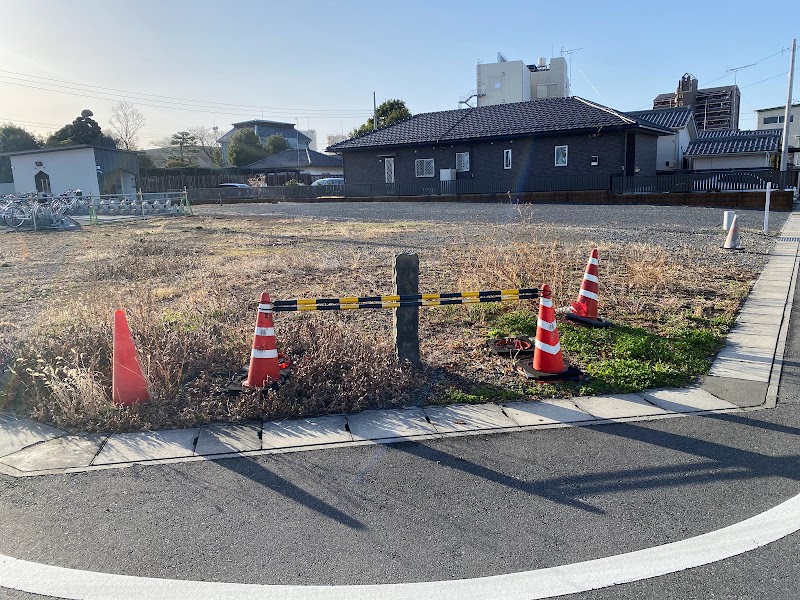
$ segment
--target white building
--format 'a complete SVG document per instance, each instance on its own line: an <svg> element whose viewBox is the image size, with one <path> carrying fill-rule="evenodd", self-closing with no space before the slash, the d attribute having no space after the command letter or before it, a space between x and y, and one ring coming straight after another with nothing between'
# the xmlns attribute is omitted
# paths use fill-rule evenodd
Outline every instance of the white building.
<svg viewBox="0 0 800 600"><path fill-rule="evenodd" d="M75 145L9 153L15 189L17 193L45 192L57 195L71 189L80 189L84 195L117 194L135 194L137 187L136 180L138 176L138 153L128 151L84 145Z"/></svg>
<svg viewBox="0 0 800 600"><path fill-rule="evenodd" d="M785 116L785 106L777 107L756 110L757 122L756 130L783 128ZM796 103L791 106L790 114L789 135L789 144L790 148L800 148L800 103ZM792 154L789 156L791 161ZM796 165L797 159L794 160Z"/></svg>
<svg viewBox="0 0 800 600"><path fill-rule="evenodd" d="M305 135L309 140L307 148L313 151L317 151L317 134L316 130L299 130L301 134Z"/></svg>
<svg viewBox="0 0 800 600"><path fill-rule="evenodd" d="M337 143L347 140L349 136L342 134L328 134L326 137L326 144L325 149Z"/></svg>
<svg viewBox="0 0 800 600"><path fill-rule="evenodd" d="M527 65L521 60L509 61L502 53L498 53L498 61L494 63L479 63L476 68L476 92L469 98L461 100L463 105L473 97L477 97L477 106L486 106L551 98L560 98L567 97L569 93L569 83L567 61L563 57L545 58L540 58L536 64Z"/></svg>
<svg viewBox="0 0 800 600"><path fill-rule="evenodd" d="M769 168L774 165L779 153L781 131L777 129L769 130L708 130L699 132L698 137L691 142L685 153L693 170L750 169Z"/></svg>
<svg viewBox="0 0 800 600"><path fill-rule="evenodd" d="M659 136L657 142L656 170L660 172L671 171L688 168L684 160L684 155L691 141L698 137L698 133L694 119L694 114L691 107L677 107L627 112L626 114L639 120L644 120L669 129L674 133L671 135Z"/></svg>

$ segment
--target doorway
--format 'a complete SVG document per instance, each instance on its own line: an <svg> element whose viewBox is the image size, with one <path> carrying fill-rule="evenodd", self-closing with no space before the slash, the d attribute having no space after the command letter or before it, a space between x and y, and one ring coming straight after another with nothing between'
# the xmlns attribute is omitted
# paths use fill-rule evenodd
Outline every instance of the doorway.
<svg viewBox="0 0 800 600"><path fill-rule="evenodd" d="M625 176L634 176L636 167L636 137L635 133L630 132L626 134L625 145Z"/></svg>
<svg viewBox="0 0 800 600"><path fill-rule="evenodd" d="M51 187L50 178L48 174L40 170L34 177L35 185L37 192L51 193Z"/></svg>

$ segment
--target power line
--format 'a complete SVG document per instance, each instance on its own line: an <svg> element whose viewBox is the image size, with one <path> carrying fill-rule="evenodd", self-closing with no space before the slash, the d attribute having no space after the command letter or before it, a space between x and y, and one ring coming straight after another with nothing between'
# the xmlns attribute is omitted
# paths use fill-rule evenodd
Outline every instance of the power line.
<svg viewBox="0 0 800 600"><path fill-rule="evenodd" d="M761 59L752 63L747 65L747 67L754 66L759 64L773 57L783 53L789 49L787 48L782 48L781 50L775 53ZM699 87L705 87L709 84L729 76L733 70L728 70L725 74L721 76L711 80L705 82Z"/></svg>
<svg viewBox="0 0 800 600"><path fill-rule="evenodd" d="M322 109L275 107L218 102L214 102L178 97L159 95L94 85L33 75L0 69L0 73L6 78L27 83L39 83L43 82L54 87L64 87L56 84L66 84L73 87L80 87L91 92L117 96L121 95L112 92L120 92L132 99L140 97L147 101L154 102L165 102L169 104L184 103L188 102L199 105L204 108L220 108L231 107L239 109L267 110L290 113L320 113L320 117L325 113L334 113L338 115L350 113L356 116L362 116L365 111L352 109ZM32 79L41 81L29 81ZM28 79L19 79L21 77Z"/></svg>

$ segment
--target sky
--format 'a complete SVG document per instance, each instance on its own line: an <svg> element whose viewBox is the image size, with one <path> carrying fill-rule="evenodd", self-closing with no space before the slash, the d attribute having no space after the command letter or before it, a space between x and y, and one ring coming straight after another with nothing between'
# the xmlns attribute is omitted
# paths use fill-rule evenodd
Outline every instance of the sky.
<svg viewBox="0 0 800 600"><path fill-rule="evenodd" d="M755 129L755 109L785 105L791 41L800 37L800 2L783 0L762 5L751 2L616 2L612 0L559 2L443 0L387 2L354 0L285 2L238 0L215 1L139 0L0 0L0 123L13 122L41 136L56 130L89 108L106 131L112 106L123 100L133 103L147 117L139 145L152 148L156 141L195 125L218 127L221 135L235 122L258 118L294 123L302 130L313 129L324 146L325 135L347 133L370 117L375 92L378 103L395 97L404 100L412 113L454 109L476 86L476 62L496 62L497 52L531 64L541 57L566 55L572 59L571 93L622 111L651 108L656 94L673 91L686 71L699 78L700 87L738 84L741 89L740 129ZM795 69L794 101L800 101L800 56Z"/></svg>

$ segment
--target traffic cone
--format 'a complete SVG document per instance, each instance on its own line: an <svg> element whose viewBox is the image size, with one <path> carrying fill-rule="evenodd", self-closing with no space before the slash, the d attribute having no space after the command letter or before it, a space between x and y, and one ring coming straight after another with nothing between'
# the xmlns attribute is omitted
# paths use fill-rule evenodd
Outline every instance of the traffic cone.
<svg viewBox="0 0 800 600"><path fill-rule="evenodd" d="M577 300L571 303L564 313L566 318L578 323L594 327L610 327L611 322L598 317L599 281L599 250L593 249L589 258Z"/></svg>
<svg viewBox="0 0 800 600"><path fill-rule="evenodd" d="M272 383L277 383L281 376L272 312L272 306L269 294L265 292L261 296L258 311L247 380L242 386L249 388L262 388Z"/></svg>
<svg viewBox="0 0 800 600"><path fill-rule="evenodd" d="M532 361L528 359L521 360L516 363L527 378L543 382L550 382L581 379L583 373L576 368L568 366L564 361L561 350L550 287L544 284L540 294L540 303L534 353Z"/></svg>
<svg viewBox="0 0 800 600"><path fill-rule="evenodd" d="M738 215L734 215L733 220L724 244L723 248L730 250L743 250L744 248L742 244L739 232Z"/></svg>
<svg viewBox="0 0 800 600"><path fill-rule="evenodd" d="M148 390L147 383L138 360L135 346L133 342L124 311L116 310L114 316L112 374L112 401L116 404L126 406L138 403L144 403L150 401L150 394Z"/></svg>

